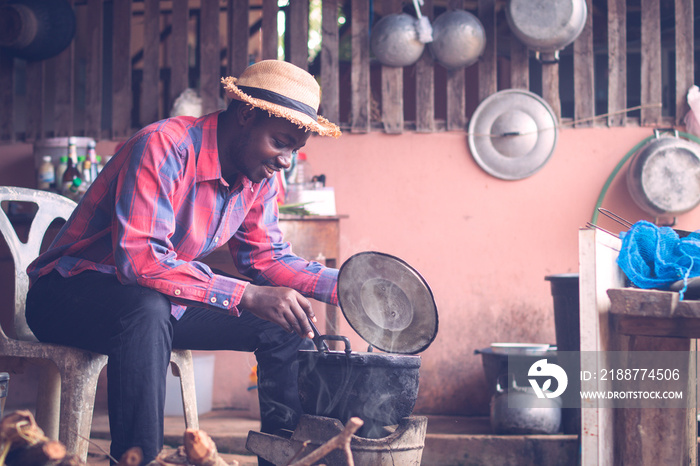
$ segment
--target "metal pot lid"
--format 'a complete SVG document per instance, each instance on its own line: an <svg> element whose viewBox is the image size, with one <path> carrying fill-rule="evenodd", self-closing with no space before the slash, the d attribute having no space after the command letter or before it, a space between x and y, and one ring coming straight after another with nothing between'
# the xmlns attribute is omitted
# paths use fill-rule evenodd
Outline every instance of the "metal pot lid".
<svg viewBox="0 0 700 466"><path fill-rule="evenodd" d="M471 118L469 125L468 144L473 157L482 169L493 176L506 180L516 180L528 177L540 170L549 159L555 148L557 137L557 118L550 106L540 97L526 90L508 89L493 94L480 103Z"/></svg>
<svg viewBox="0 0 700 466"><path fill-rule="evenodd" d="M425 350L436 337L438 325L438 317L436 305L431 290L421 275L401 259L383 253L370 251L356 254L343 263L339 271L338 284L338 296L340 308L351 327L367 342L381 351L392 353L414 354Z"/></svg>

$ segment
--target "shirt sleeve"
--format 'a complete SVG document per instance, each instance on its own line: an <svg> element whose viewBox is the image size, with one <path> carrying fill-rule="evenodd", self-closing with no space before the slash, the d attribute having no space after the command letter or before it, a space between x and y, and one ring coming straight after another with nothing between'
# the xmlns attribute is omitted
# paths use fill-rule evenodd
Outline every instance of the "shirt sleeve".
<svg viewBox="0 0 700 466"><path fill-rule="evenodd" d="M197 261L180 260L170 240L175 229L175 210L173 202L179 203L178 209L186 208L181 205L189 200L179 192L194 186L194 179L189 180L186 173L194 173L195 155L193 146L185 141L180 147L174 143L168 135L155 131L143 135L131 142L131 155L122 168L117 181L112 237L115 263L118 279L124 284L138 284L158 291L171 298L174 303L185 305L197 304L238 315L237 305L241 300L247 282L214 274L207 265Z"/></svg>
<svg viewBox="0 0 700 466"><path fill-rule="evenodd" d="M326 267L319 262L308 261L293 254L291 245L284 241L278 222L277 192L275 178L262 184L258 196L241 226L229 242L229 248L235 264L240 272L251 279L254 284L291 287L305 296L330 304L337 305L337 284L338 270Z"/></svg>

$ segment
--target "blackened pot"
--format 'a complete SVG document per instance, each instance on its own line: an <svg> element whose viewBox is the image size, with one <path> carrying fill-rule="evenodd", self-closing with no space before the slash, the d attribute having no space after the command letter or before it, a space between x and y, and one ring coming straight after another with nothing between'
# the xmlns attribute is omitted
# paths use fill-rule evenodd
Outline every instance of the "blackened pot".
<svg viewBox="0 0 700 466"><path fill-rule="evenodd" d="M325 351L303 350L298 351L299 373L298 381L300 401L305 414L336 418L345 423L354 415L365 422L357 435L368 438L377 438L383 436L383 427L397 424L399 420L411 414L417 398L419 383L420 356L364 352L352 352L347 337L326 335L320 338L345 341L345 351Z"/></svg>

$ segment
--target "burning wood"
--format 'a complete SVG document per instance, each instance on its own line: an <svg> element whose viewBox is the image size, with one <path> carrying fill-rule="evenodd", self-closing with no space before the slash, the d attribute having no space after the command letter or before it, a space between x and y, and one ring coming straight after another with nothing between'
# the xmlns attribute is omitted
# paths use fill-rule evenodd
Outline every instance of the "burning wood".
<svg viewBox="0 0 700 466"><path fill-rule="evenodd" d="M344 451L346 456L348 466L354 466L354 462L350 445L354 433L363 425L363 421L357 417L351 417L348 421L342 431L302 459L289 466L310 466L317 462L336 449L340 449Z"/></svg>
<svg viewBox="0 0 700 466"><path fill-rule="evenodd" d="M196 466L227 466L227 464L218 454L216 446L210 436L203 431L191 429L186 429L184 436L184 446L188 459Z"/></svg>
<svg viewBox="0 0 700 466"><path fill-rule="evenodd" d="M235 461L228 463L219 455L215 443L207 433L201 430L187 429L184 435L184 445L179 447L175 452L163 452L148 466L173 466L177 465L192 466L238 466L239 462Z"/></svg>

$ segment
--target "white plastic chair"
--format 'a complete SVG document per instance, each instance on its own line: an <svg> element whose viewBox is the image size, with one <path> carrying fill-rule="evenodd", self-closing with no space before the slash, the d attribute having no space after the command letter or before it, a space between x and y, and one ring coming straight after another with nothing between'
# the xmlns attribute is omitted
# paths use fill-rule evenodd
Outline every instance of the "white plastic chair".
<svg viewBox="0 0 700 466"><path fill-rule="evenodd" d="M29 282L25 269L39 254L43 239L50 225L57 219L68 219L76 205L72 200L60 195L44 191L16 187L0 186L0 202L15 202L34 203L38 208L30 226L26 243L21 241L5 210L0 207L0 230L12 254L15 270L14 327L16 338L10 338L0 322L0 369L11 372L16 364L33 363L41 365L36 407L36 421L49 438L60 440L71 453L86 461L95 399L99 374L107 363L107 356L67 346L38 342L28 326L25 317L26 298ZM171 355L172 373L180 378L186 427L199 429L196 402L192 356L190 350L174 350ZM12 367L3 369L5 363Z"/></svg>

